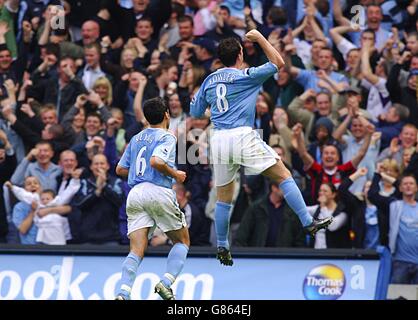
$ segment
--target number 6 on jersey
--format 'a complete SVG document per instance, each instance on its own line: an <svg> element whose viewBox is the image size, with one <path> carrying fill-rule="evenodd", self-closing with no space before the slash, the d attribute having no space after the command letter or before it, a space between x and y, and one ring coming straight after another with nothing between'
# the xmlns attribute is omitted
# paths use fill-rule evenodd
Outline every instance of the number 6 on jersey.
<svg viewBox="0 0 418 320"><path fill-rule="evenodd" d="M141 148L138 154L136 161L136 174L137 176L141 175L141 177L144 173L146 168L146 162L145 158L142 157L143 154L146 150L146 146L145 146Z"/></svg>

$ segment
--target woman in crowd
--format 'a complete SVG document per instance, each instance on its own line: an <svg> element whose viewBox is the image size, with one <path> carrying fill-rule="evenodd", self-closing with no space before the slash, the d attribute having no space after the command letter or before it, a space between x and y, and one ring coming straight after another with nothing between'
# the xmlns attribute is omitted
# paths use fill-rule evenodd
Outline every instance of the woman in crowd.
<svg viewBox="0 0 418 320"><path fill-rule="evenodd" d="M334 221L329 226L327 230L320 230L312 240L310 245L316 249L337 248L349 248L351 245L349 234L349 222L348 215L345 211L344 207L338 198L338 192L335 186L331 183L322 183L319 189L318 198L318 205L310 206L309 205L308 210L313 217L316 218L323 219L332 216Z"/></svg>

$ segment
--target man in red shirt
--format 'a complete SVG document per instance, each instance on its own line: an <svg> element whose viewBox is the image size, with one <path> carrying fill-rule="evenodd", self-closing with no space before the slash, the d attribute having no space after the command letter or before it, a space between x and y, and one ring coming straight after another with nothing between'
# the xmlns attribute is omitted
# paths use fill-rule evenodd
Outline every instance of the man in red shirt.
<svg viewBox="0 0 418 320"><path fill-rule="evenodd" d="M371 139L371 137L375 129L373 125L369 124L366 126L367 132L363 143L358 153L349 161L341 165L338 165L340 159L338 149L335 145L331 144L325 145L323 148L321 157L322 161L322 165L314 160L312 156L307 152L302 131L302 125L299 123L293 127L293 135L297 144L297 150L304 164L304 171L311 177L311 194L313 201L316 201L319 188L322 183L332 182L337 188L343 177L352 173L357 167L365 155L369 146Z"/></svg>

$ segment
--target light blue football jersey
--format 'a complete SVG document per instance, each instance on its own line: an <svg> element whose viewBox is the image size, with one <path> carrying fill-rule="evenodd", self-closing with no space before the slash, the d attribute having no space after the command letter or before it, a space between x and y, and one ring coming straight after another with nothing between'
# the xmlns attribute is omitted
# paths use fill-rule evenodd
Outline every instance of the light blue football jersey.
<svg viewBox="0 0 418 320"><path fill-rule="evenodd" d="M175 167L176 147L176 139L174 135L165 130L158 128L147 128L133 137L124 152L118 164L120 166L124 168L129 168L128 181L128 185L131 187L143 182L149 182L162 187L172 188L173 178L164 175L152 167L151 168L150 161L152 156L156 156L160 158L173 168Z"/></svg>
<svg viewBox="0 0 418 320"><path fill-rule="evenodd" d="M194 97L190 105L190 114L194 117L201 117L204 113L207 107L210 106L211 112L211 119L216 129L228 129L245 126L253 127L255 116L255 107L257 97L263 83L278 71L277 66L270 61L258 67L254 67L241 70L233 68L222 68L211 74L206 78L199 90Z"/></svg>

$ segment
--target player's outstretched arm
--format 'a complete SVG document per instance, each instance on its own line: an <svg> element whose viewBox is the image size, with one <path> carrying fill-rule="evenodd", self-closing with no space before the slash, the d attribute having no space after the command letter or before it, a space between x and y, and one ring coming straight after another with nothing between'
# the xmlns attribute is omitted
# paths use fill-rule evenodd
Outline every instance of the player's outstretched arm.
<svg viewBox="0 0 418 320"><path fill-rule="evenodd" d="M162 174L173 178L179 183L185 182L184 181L186 177L186 173L182 171L178 170L176 170L167 165L165 161L160 158L156 156L152 156L154 157L151 157L150 164L151 166Z"/></svg>
<svg viewBox="0 0 418 320"><path fill-rule="evenodd" d="M268 41L258 30L254 29L246 33L246 37L252 42L257 42L263 50L270 62L271 62L276 65L279 69L285 65L284 61L280 54Z"/></svg>
<svg viewBox="0 0 418 320"><path fill-rule="evenodd" d="M116 170L116 174L119 176L123 178L127 178L129 173L129 169L127 168L125 168L121 166L117 165Z"/></svg>

